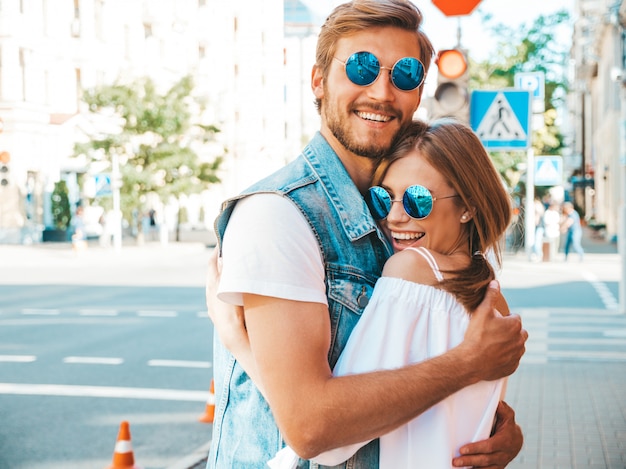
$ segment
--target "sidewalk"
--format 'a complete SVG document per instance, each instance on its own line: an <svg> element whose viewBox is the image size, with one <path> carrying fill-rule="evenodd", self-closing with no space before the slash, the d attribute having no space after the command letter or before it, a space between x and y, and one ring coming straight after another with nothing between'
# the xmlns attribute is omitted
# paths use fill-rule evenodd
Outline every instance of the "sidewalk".
<svg viewBox="0 0 626 469"><path fill-rule="evenodd" d="M150 242L139 246L132 244L122 246L120 250L102 247L95 243L90 244L87 249L77 252L73 251L70 243L46 243L30 245L0 245L0 284L46 284L107 285L166 286L204 286L209 255L212 249L201 243L194 242L184 243L171 242L164 244L157 242Z"/></svg>

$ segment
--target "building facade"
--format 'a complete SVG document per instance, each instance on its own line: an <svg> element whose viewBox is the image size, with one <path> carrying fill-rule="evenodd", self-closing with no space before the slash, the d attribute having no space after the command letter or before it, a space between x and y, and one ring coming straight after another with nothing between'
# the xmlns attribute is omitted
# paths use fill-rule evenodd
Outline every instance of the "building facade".
<svg viewBox="0 0 626 469"><path fill-rule="evenodd" d="M0 0L0 243L27 243L40 241L42 231L51 225L50 196L56 181L66 180L73 208L86 197L82 183L93 170L87 162L72 157L74 143L84 136L86 128L94 125L81 101L82 91L102 85L129 82L137 78L150 77L164 90L187 74L193 75L196 87L194 92L206 98L209 106L201 120L219 128L217 153L227 151L220 175L222 182L194 200L190 197L185 203L204 210L208 221L217 213L221 200L284 164L301 145L302 133L311 128L309 114L298 108L302 102L315 112L312 102L303 98L301 75L294 90L287 88L286 77L291 73L299 74L305 68L300 54L311 49L309 37L317 35L313 27L298 30L298 40L285 40L285 3L280 0L95 0Z"/></svg>
<svg viewBox="0 0 626 469"><path fill-rule="evenodd" d="M623 218L626 158L626 101L625 97L626 75L626 2L619 0L577 0L576 5L572 53L573 77L568 106L574 128L573 153L578 159L580 170L575 174L572 182L577 206L584 207L586 220L607 240L612 241L625 234Z"/></svg>

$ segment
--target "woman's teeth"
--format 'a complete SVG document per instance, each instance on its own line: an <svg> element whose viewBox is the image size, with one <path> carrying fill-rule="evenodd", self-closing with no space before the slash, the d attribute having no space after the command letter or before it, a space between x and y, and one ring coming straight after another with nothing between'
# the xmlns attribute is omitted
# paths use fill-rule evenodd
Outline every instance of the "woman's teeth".
<svg viewBox="0 0 626 469"><path fill-rule="evenodd" d="M401 240L416 240L421 238L426 234L424 233L418 233L414 232L410 233L406 232L399 233L401 232L393 232L392 230L391 234L394 239Z"/></svg>

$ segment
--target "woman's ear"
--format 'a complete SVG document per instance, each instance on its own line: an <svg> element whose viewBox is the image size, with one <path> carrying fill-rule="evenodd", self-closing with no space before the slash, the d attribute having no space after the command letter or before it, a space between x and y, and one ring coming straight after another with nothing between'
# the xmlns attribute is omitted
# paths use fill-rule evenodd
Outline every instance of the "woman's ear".
<svg viewBox="0 0 626 469"><path fill-rule="evenodd" d="M473 218L475 212L475 208L471 207L463 212L460 219L461 223L466 223Z"/></svg>

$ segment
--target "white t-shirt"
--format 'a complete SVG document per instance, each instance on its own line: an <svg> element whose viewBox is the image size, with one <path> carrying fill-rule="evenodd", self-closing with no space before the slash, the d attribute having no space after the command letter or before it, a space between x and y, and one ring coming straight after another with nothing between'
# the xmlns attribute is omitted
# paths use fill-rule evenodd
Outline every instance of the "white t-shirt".
<svg viewBox="0 0 626 469"><path fill-rule="evenodd" d="M284 299L327 304L324 266L320 249L309 223L291 200L276 194L256 194L245 198L238 202L232 214L225 232L222 247L222 270L218 293L218 297L225 302L237 305L243 305L242 293L256 294Z"/></svg>

